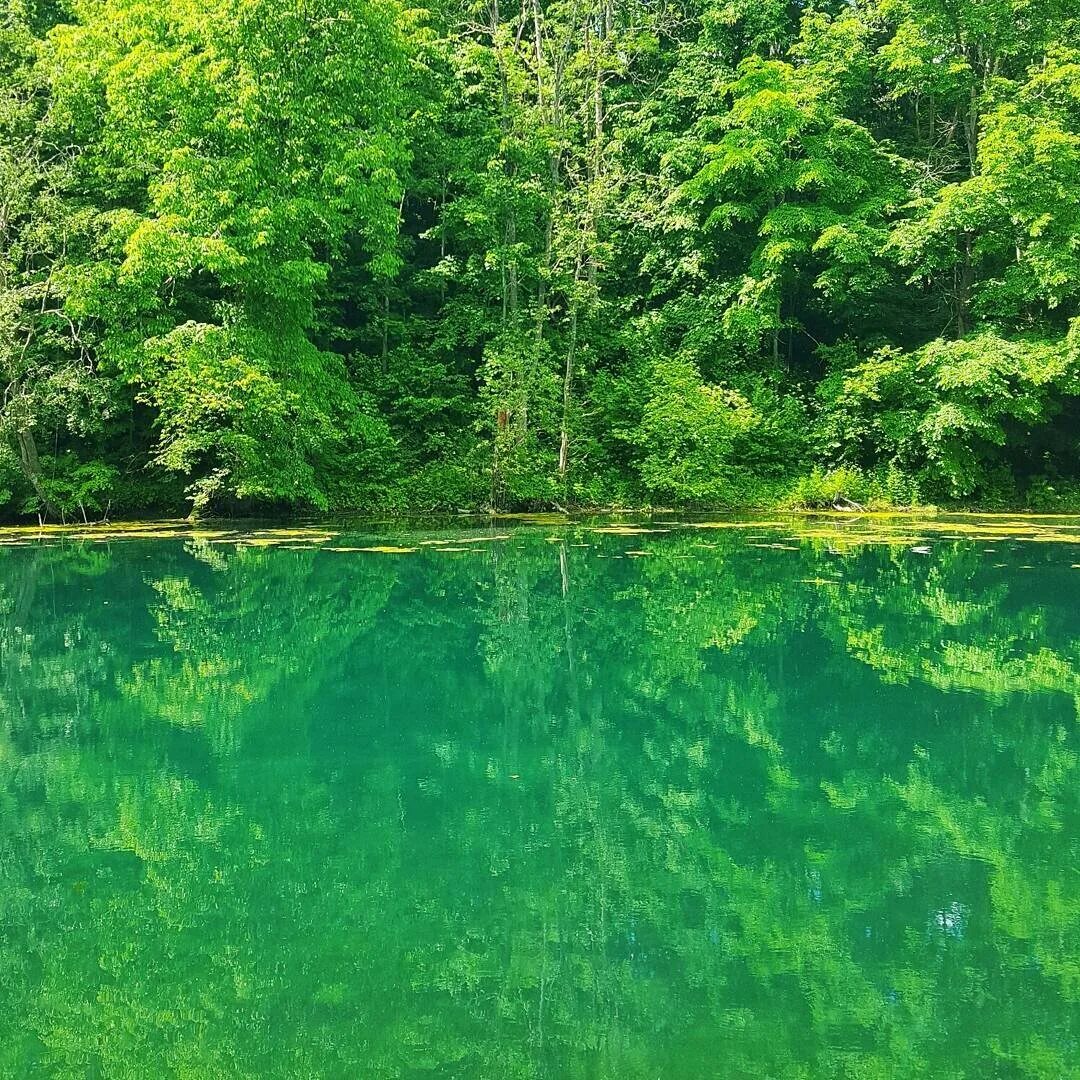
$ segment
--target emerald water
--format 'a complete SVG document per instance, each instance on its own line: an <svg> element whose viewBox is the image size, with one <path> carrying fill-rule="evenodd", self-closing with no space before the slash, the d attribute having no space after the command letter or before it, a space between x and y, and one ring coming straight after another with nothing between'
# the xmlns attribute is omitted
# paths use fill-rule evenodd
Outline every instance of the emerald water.
<svg viewBox="0 0 1080 1080"><path fill-rule="evenodd" d="M1080 1075L1080 560L1080 522L976 519L568 524L554 518L442 529L154 530L2 536L0 562L0 1075L16 1077L518 1077L662 1078L1074 1077Z"/></svg>

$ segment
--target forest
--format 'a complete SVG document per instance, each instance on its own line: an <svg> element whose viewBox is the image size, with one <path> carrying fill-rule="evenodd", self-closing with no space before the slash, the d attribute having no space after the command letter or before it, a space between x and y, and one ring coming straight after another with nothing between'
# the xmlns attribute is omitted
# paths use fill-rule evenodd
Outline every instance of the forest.
<svg viewBox="0 0 1080 1080"><path fill-rule="evenodd" d="M437 0L423 9L373 0L0 0L0 516L58 521L124 515L636 507L951 506L1080 510L1080 20L1073 0Z"/></svg>

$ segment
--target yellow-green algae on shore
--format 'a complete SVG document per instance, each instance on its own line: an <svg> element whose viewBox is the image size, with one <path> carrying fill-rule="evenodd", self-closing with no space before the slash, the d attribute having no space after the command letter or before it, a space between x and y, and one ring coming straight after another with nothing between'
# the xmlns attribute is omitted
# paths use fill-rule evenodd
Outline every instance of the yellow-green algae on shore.
<svg viewBox="0 0 1080 1080"><path fill-rule="evenodd" d="M516 533L543 527L554 542L567 536L640 537L685 531L729 530L747 534L747 542L782 550L786 542L825 542L840 548L873 544L911 546L930 541L1080 543L1080 516L1024 514L911 514L876 512L793 512L753 518L736 516L686 517L637 515L633 518L587 517L576 519L560 514L499 515L491 519L492 532L483 534L481 523L362 522L316 523L284 527L225 522L193 523L184 520L0 527L0 547L75 541L95 543L168 539L253 547L318 548L327 550L401 554L511 541ZM341 544L343 537L378 537L383 543Z"/></svg>

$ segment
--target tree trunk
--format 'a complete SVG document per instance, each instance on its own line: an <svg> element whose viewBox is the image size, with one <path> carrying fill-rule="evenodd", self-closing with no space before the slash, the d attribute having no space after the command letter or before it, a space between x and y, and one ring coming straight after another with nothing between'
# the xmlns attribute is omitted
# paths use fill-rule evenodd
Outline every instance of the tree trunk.
<svg viewBox="0 0 1080 1080"><path fill-rule="evenodd" d="M45 492L43 485L37 449L33 434L29 428L18 430L17 439L21 466L24 474L34 491L46 515L56 517L60 516L58 509Z"/></svg>
<svg viewBox="0 0 1080 1080"><path fill-rule="evenodd" d="M565 482L569 461L569 434L568 430L571 408L578 321L577 303L576 298L572 303L570 313L570 336L564 371L562 411L560 434L560 445L558 469L560 480Z"/></svg>
<svg viewBox="0 0 1080 1080"><path fill-rule="evenodd" d="M965 233L962 240L962 258L957 277L956 298L956 335L958 340L964 337L969 329L969 317L970 295L974 280L974 268L972 256L972 237L970 233Z"/></svg>
<svg viewBox="0 0 1080 1080"><path fill-rule="evenodd" d="M782 314L782 294L778 293L775 308L775 316L776 324L772 332L772 357L774 366L778 366L779 362L780 350L779 345Z"/></svg>

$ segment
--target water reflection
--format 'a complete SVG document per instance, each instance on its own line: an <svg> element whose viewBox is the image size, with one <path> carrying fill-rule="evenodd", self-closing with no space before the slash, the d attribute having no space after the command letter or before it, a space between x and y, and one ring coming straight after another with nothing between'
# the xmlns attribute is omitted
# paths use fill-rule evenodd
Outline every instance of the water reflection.
<svg viewBox="0 0 1080 1080"><path fill-rule="evenodd" d="M1075 703L1080 669L1080 576L1065 545L935 539L930 554L768 528L650 533L515 528L509 541L431 544L409 554L333 551L302 544L221 544L214 537L0 548L0 1073L7 1075L666 1077L1072 1076L1080 1055L1080 765ZM380 546L378 540L344 537L332 547Z"/></svg>

